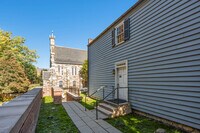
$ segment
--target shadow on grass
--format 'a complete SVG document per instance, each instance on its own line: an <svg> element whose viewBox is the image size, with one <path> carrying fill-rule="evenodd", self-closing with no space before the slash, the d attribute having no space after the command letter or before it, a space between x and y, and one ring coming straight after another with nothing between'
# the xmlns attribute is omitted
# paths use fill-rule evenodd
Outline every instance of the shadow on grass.
<svg viewBox="0 0 200 133"><path fill-rule="evenodd" d="M145 117L134 114L128 114L130 115L123 116L116 118L105 120L109 123L120 130L125 133L154 133L158 128L162 128L165 129L167 133L183 133L172 127L168 126L164 124Z"/></svg>
<svg viewBox="0 0 200 133"><path fill-rule="evenodd" d="M42 99L42 103L41 105L39 117L36 130L36 133L72 133L78 133L78 129L77 129L72 121L65 110L62 105L58 105L53 103L53 101L52 97L45 97Z"/></svg>

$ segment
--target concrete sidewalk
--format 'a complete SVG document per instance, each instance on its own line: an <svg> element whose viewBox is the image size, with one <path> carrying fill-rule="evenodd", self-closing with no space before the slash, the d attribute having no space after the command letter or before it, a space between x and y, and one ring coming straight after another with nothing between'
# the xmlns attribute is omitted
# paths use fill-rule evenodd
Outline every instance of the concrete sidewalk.
<svg viewBox="0 0 200 133"><path fill-rule="evenodd" d="M63 102L62 104L68 114L78 129L81 133L121 133L121 131L120 131L105 121L101 119L106 117L105 116L99 112L99 118L100 119L96 120L96 114L92 111L89 110L85 111L83 106L79 103L74 101L70 102Z"/></svg>

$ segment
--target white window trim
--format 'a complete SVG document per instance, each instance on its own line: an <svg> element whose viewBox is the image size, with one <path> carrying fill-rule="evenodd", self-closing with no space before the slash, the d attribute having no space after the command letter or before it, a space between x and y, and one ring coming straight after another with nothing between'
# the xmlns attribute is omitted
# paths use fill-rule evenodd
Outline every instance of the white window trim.
<svg viewBox="0 0 200 133"><path fill-rule="evenodd" d="M116 46L121 44L124 43L124 40L122 42L118 43L118 41L117 41L117 28L120 27L121 25L123 25L123 28L124 28L124 20L121 22L115 27L115 44L116 44ZM124 30L124 29L123 29ZM124 31L123 32L124 32Z"/></svg>

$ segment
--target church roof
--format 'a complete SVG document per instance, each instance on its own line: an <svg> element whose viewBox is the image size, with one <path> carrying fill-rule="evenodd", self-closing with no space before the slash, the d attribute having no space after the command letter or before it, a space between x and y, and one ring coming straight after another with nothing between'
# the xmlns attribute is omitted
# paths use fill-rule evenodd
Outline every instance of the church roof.
<svg viewBox="0 0 200 133"><path fill-rule="evenodd" d="M54 51L55 49L55 56L54 56L55 58L54 59L55 63L62 64L83 64L84 60L87 60L87 51L85 50L76 49L72 48L61 47L59 46L55 46Z"/></svg>

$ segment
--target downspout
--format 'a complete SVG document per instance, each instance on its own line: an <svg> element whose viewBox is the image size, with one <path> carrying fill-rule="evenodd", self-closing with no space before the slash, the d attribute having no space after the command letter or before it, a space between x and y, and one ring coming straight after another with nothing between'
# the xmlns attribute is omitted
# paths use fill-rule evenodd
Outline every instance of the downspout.
<svg viewBox="0 0 200 133"><path fill-rule="evenodd" d="M87 92L89 96L89 45L87 45L87 56L88 64L87 65L88 67L87 76L88 74L87 81L88 92Z"/></svg>

